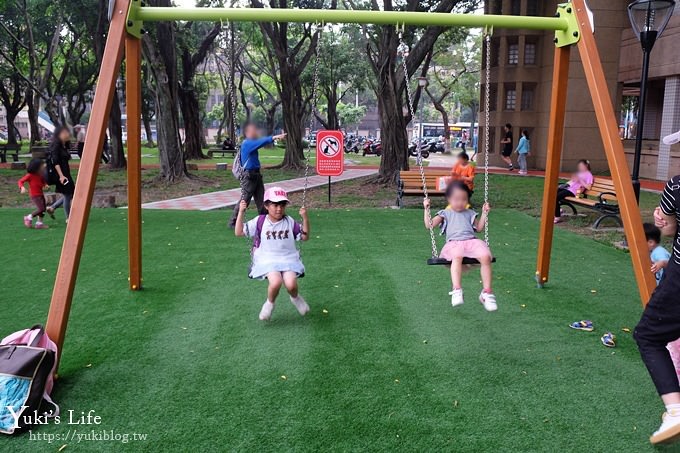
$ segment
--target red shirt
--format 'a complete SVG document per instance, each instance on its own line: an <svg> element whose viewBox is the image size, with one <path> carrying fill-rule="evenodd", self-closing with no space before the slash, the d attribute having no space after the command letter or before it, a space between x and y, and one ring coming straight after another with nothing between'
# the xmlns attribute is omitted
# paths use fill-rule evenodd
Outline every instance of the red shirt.
<svg viewBox="0 0 680 453"><path fill-rule="evenodd" d="M29 193L31 197L36 196L43 196L43 189L46 184L45 179L39 174L34 174L28 173L18 181L18 185L21 189L27 181L29 184Z"/></svg>

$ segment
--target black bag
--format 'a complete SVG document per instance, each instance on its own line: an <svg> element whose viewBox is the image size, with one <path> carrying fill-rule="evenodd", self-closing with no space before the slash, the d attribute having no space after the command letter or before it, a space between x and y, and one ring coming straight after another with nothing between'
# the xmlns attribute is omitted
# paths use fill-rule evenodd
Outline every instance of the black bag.
<svg viewBox="0 0 680 453"><path fill-rule="evenodd" d="M59 176L52 159L51 153L48 152L46 158L46 172L45 179L48 185L56 185L59 181Z"/></svg>
<svg viewBox="0 0 680 453"><path fill-rule="evenodd" d="M46 418L58 416L58 408L45 393L46 384L52 373L56 358L55 351L38 346L45 333L42 326L36 325L31 330L39 330L34 338L27 344L16 343L0 345L0 433L9 434L14 434L38 423L45 423Z"/></svg>

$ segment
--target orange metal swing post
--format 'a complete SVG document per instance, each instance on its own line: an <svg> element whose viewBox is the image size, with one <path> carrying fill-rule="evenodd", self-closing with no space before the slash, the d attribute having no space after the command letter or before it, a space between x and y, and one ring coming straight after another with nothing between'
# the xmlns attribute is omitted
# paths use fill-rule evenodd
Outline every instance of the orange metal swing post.
<svg viewBox="0 0 680 453"><path fill-rule="evenodd" d="M582 35L578 45L590 93L593 100L596 115L608 162L616 192L634 271L638 286L642 304L646 305L656 286L655 278L650 270L651 263L642 223L642 218L638 207L622 142L619 137L618 124L594 36L591 30L585 0L573 0L576 11L576 15Z"/></svg>
<svg viewBox="0 0 680 453"><path fill-rule="evenodd" d="M539 287L548 281L554 229L554 214L557 202L557 197L564 133L569 72L570 46L556 47L555 52L551 99L551 114L548 133L546 171L544 185L540 233L540 239L538 247L538 253L536 279Z"/></svg>
<svg viewBox="0 0 680 453"><path fill-rule="evenodd" d="M139 290L142 286L142 248L141 239L142 235L141 220L141 40L128 34L125 41L126 59L126 94L127 116L127 139L128 209L129 287L133 290Z"/></svg>
<svg viewBox="0 0 680 453"><path fill-rule="evenodd" d="M71 213L65 234L47 321L46 330L51 339L56 343L61 355L84 241L105 135L109 115L116 81L121 63L127 13L130 0L116 0L94 98L82 159L80 163Z"/></svg>

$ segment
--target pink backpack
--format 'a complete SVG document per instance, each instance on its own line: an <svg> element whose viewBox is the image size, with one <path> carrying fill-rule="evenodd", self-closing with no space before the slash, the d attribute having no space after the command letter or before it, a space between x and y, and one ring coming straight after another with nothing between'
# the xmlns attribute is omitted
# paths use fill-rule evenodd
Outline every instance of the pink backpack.
<svg viewBox="0 0 680 453"><path fill-rule="evenodd" d="M51 399L50 395L54 385L54 377L56 370L58 349L56 345L47 335L41 325L36 325L28 329L18 331L4 338L0 342L0 350L7 351L7 356L2 358L6 360L18 355L16 348L28 348L39 353L40 350L45 350L44 354L48 355L44 364L42 373L44 386L41 399L39 393L35 395L35 402L40 406L40 399L44 402L49 403L53 408L45 413L50 419L59 415L59 406ZM6 422L7 414L0 410L0 428L0 432L7 434L13 434L13 428L5 426ZM23 403L22 401L21 404L17 404L17 410ZM11 378L11 375L7 375L6 378ZM0 394L4 393L2 392L0 388ZM0 395L6 397L8 395Z"/></svg>

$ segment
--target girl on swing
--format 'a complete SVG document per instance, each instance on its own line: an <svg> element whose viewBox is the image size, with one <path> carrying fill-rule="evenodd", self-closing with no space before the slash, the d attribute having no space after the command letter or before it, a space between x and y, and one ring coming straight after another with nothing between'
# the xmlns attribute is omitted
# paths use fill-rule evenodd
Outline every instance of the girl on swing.
<svg viewBox="0 0 680 453"><path fill-rule="evenodd" d="M467 208L470 196L470 190L463 181L453 181L446 188L446 198L450 208L440 211L429 220L430 201L427 197L423 203L425 209L424 216L424 224L427 229L434 228L441 225L443 230L446 234L446 244L441 252L440 257L451 261L451 268L452 291L448 294L452 296L451 302L452 306L456 307L464 303L462 284L462 263L464 257L477 259L481 266L481 274L483 289L479 297L479 301L487 311L497 311L496 298L492 291L492 255L488 246L484 241L477 238L477 233L485 228L490 207L488 203L483 204L481 217L477 218L477 212Z"/></svg>
<svg viewBox="0 0 680 453"><path fill-rule="evenodd" d="M259 320L266 321L270 319L275 306L276 300L282 285L286 287L291 301L302 317L311 310L305 300L299 295L297 281L298 277L304 274L304 266L301 261L295 242L301 240L306 242L309 238L310 225L307 210L303 207L298 211L303 220L302 226L285 213L289 202L286 191L279 187L272 187L264 192L264 208L268 214L262 214L244 224L245 213L248 206L245 200L240 201L235 226L235 235L239 237L247 236L253 239L252 267L250 273L252 279L268 279L268 295L259 315Z"/></svg>

